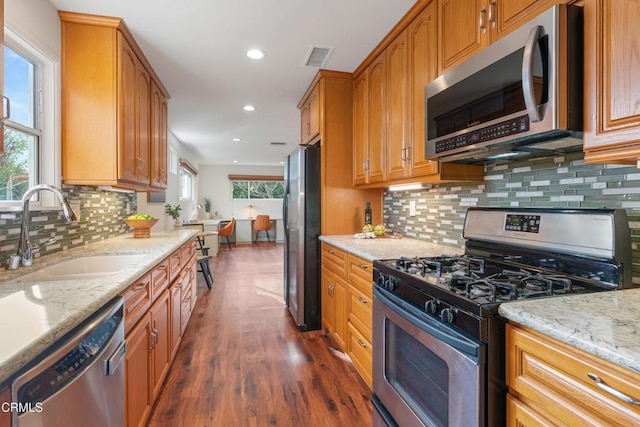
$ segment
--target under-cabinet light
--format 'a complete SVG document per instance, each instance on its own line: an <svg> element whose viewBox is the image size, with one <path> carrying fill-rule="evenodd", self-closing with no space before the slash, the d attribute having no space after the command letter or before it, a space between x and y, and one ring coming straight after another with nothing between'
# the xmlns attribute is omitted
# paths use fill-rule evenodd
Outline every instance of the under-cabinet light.
<svg viewBox="0 0 640 427"><path fill-rule="evenodd" d="M399 191L414 190L423 188L422 184L420 183L412 183L414 184L393 185L388 188L389 191Z"/></svg>

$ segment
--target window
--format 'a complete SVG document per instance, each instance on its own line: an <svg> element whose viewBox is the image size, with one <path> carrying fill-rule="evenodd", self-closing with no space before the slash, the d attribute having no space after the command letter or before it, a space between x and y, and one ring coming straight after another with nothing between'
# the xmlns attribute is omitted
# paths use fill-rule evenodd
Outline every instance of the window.
<svg viewBox="0 0 640 427"><path fill-rule="evenodd" d="M14 46L4 45L4 82L5 94L11 101L11 117L4 122L4 153L0 154L0 201L19 201L28 188L39 182L39 176L38 172L41 134L40 126L41 116L39 97L42 78L40 67L35 59L24 50Z"/></svg>
<svg viewBox="0 0 640 427"><path fill-rule="evenodd" d="M179 199L183 200L194 200L194 175L190 171L185 168L181 167L179 175L180 183Z"/></svg>
<svg viewBox="0 0 640 427"><path fill-rule="evenodd" d="M170 146L169 151L169 172L175 175L179 174L178 173L178 151L172 146Z"/></svg>
<svg viewBox="0 0 640 427"><path fill-rule="evenodd" d="M233 199L284 199L284 183L281 181L266 181L254 180L248 181L234 180L232 183L232 189Z"/></svg>

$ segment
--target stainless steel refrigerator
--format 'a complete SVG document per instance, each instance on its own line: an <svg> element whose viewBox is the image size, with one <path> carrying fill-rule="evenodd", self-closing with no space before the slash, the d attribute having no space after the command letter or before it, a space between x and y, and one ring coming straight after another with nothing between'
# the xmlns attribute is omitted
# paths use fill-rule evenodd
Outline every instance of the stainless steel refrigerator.
<svg viewBox="0 0 640 427"><path fill-rule="evenodd" d="M320 274L320 244L319 240L321 219L320 199L320 146L300 146L286 158L284 174L285 180L285 196L283 206L283 213L285 237L284 242L284 299L299 330L303 331L321 329Z"/></svg>

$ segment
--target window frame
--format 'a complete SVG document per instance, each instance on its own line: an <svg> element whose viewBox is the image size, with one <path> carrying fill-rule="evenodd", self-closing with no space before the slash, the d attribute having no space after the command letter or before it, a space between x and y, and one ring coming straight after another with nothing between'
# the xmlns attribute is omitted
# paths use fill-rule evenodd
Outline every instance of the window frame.
<svg viewBox="0 0 640 427"><path fill-rule="evenodd" d="M284 184L283 180L279 179L271 179L255 177L254 179L230 179L231 183L230 187L231 197L232 200L284 200ZM280 183L283 187L283 197L279 198L251 198L251 183L257 182L264 183L266 182L271 183ZM247 197L245 198L234 197L234 186L236 182L241 183L246 183L247 189Z"/></svg>
<svg viewBox="0 0 640 427"><path fill-rule="evenodd" d="M34 76L36 80L37 88L35 93L37 114L34 119L40 133L37 152L36 173L37 177L36 184L47 183L60 187L62 182L61 160L60 109L61 94L60 89L61 76L60 63L60 54L53 51L32 36L20 34L5 24L4 29L4 38L5 44L17 53L23 56L36 65L37 70ZM30 199L30 209L35 210L59 210L59 203L51 192L39 192ZM5 212L22 211L22 203L18 200L0 200L0 210ZM15 128L22 125L16 124Z"/></svg>
<svg viewBox="0 0 640 427"><path fill-rule="evenodd" d="M188 168L181 166L180 165L178 173L179 180L178 196L179 200L184 201L195 201L195 181L196 175L191 172ZM183 187L184 189L183 180L183 175L189 178L190 189L189 190L190 194L186 196L183 193Z"/></svg>

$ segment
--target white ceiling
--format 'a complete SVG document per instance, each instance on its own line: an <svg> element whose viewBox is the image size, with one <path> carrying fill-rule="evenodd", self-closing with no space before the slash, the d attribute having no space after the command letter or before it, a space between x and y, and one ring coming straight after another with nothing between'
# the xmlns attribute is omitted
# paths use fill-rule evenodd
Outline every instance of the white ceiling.
<svg viewBox="0 0 640 427"><path fill-rule="evenodd" d="M123 18L170 94L169 111L169 130L185 145L199 155L198 164L231 164L235 160L244 165L278 165L289 152L293 151L300 138L298 103L318 69L301 66L311 45L335 46L335 51L324 68L352 72L416 1L409 0L183 0L178 2L167 0L49 0L57 9L118 17ZM245 51L255 47L266 50L268 57L259 62L246 58ZM241 108L247 104L255 105L256 111L249 113ZM271 146L269 142L286 142L285 146ZM236 138L243 138L239 143L231 140Z"/></svg>

